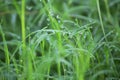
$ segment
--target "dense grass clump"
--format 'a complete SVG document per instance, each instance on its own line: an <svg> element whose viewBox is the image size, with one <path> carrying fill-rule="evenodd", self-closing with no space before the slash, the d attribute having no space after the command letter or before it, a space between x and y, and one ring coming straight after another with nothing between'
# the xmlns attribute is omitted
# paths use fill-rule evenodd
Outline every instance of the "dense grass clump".
<svg viewBox="0 0 120 80"><path fill-rule="evenodd" d="M120 78L120 38L120 0L20 0L0 0L0 80L119 80Z"/></svg>

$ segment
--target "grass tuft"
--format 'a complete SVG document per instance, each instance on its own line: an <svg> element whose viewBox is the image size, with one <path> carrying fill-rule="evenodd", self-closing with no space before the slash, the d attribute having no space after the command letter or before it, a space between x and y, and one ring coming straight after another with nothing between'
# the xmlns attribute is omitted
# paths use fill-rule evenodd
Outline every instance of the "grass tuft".
<svg viewBox="0 0 120 80"><path fill-rule="evenodd" d="M0 25L0 80L100 80L119 79L120 69L119 71L120 65L120 60L119 56L120 50L120 27L119 29L120 24L119 13L120 11L119 0L68 0L20 0L22 1L15 0L11 1L7 0L0 0L0 20L2 21Z"/></svg>

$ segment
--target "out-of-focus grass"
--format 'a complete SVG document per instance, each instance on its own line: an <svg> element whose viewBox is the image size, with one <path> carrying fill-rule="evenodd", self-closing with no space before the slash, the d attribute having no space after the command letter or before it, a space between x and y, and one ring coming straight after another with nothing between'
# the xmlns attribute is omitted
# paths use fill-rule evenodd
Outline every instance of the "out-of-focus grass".
<svg viewBox="0 0 120 80"><path fill-rule="evenodd" d="M106 80L119 79L120 70L119 72L120 64L120 60L119 56L120 50L120 17L120 0L23 0L19 1L15 0L12 1L8 0L1 0L0 3L0 80Z"/></svg>

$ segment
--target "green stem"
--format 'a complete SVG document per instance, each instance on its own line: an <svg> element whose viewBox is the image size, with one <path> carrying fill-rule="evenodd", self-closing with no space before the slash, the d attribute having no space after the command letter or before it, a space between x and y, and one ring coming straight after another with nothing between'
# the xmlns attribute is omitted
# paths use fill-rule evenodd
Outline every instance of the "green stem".
<svg viewBox="0 0 120 80"><path fill-rule="evenodd" d="M8 47L6 42L5 35L2 29L1 24L0 26L0 31L2 35L4 45L4 49L6 61L8 67L9 67L10 61L9 56L9 52Z"/></svg>
<svg viewBox="0 0 120 80"><path fill-rule="evenodd" d="M111 20L110 17L110 12L108 4L108 0L104 0L106 8L108 19Z"/></svg>
<svg viewBox="0 0 120 80"><path fill-rule="evenodd" d="M21 10L22 8L21 13L21 22L22 34L22 39L23 45L22 43L23 52L24 52L26 47L26 43L25 39L26 35L25 24L25 0L22 0L22 3Z"/></svg>
<svg viewBox="0 0 120 80"><path fill-rule="evenodd" d="M26 41L25 41L25 37L26 37L26 30L25 30L25 0L22 0L22 4L21 4L21 15L20 15L21 16L21 29L23 30L21 32L22 32L22 56L21 56L21 59L23 60L23 63L22 63L24 67L23 71L24 75L26 75L27 76L27 80L29 79L27 74L29 73L26 71L27 69L26 67L27 67L27 64L26 64L26 58L28 59L28 56L26 55ZM24 77L22 78L24 80ZM25 57L27 57L25 58Z"/></svg>
<svg viewBox="0 0 120 80"><path fill-rule="evenodd" d="M104 36L106 41L107 43L107 38L105 36L106 35L105 32L103 23L101 13L100 9L99 0L96 0L97 4L97 6L99 17L101 26L103 33Z"/></svg>

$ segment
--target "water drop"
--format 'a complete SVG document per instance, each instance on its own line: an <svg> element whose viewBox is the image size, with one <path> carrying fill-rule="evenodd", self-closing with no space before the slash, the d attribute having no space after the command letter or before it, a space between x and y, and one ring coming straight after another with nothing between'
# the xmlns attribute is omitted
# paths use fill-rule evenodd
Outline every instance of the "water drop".
<svg viewBox="0 0 120 80"><path fill-rule="evenodd" d="M113 70L113 67L111 65L110 69Z"/></svg>
<svg viewBox="0 0 120 80"><path fill-rule="evenodd" d="M84 39L86 39L86 33L84 36Z"/></svg>
<svg viewBox="0 0 120 80"><path fill-rule="evenodd" d="M71 39L71 33L69 32L68 34Z"/></svg>
<svg viewBox="0 0 120 80"><path fill-rule="evenodd" d="M21 58L20 62L22 63L23 61Z"/></svg>
<svg viewBox="0 0 120 80"><path fill-rule="evenodd" d="M54 16L54 13L52 9L50 9L49 14L50 16Z"/></svg>
<svg viewBox="0 0 120 80"><path fill-rule="evenodd" d="M90 22L92 22L91 18L89 21Z"/></svg>
<svg viewBox="0 0 120 80"><path fill-rule="evenodd" d="M60 19L59 15L57 15L56 18L59 19Z"/></svg>
<svg viewBox="0 0 120 80"><path fill-rule="evenodd" d="M81 32L78 34L82 35L84 33Z"/></svg>
<svg viewBox="0 0 120 80"><path fill-rule="evenodd" d="M50 21L49 17L48 19L47 17L47 21Z"/></svg>
<svg viewBox="0 0 120 80"><path fill-rule="evenodd" d="M116 37L117 36L120 34L116 33Z"/></svg>
<svg viewBox="0 0 120 80"><path fill-rule="evenodd" d="M69 37L72 38L73 36L74 35L70 35L69 33Z"/></svg>
<svg viewBox="0 0 120 80"><path fill-rule="evenodd" d="M63 32L63 36L67 33Z"/></svg>
<svg viewBox="0 0 120 80"><path fill-rule="evenodd" d="M67 72L66 68L65 70L64 68L64 72Z"/></svg>
<svg viewBox="0 0 120 80"><path fill-rule="evenodd" d="M50 0L46 0L49 2L50 2Z"/></svg>
<svg viewBox="0 0 120 80"><path fill-rule="evenodd" d="M47 26L51 25L49 24L48 22Z"/></svg>
<svg viewBox="0 0 120 80"><path fill-rule="evenodd" d="M27 30L30 30L29 26L28 28L27 26Z"/></svg>
<svg viewBox="0 0 120 80"><path fill-rule="evenodd" d="M66 27L62 25L60 26L62 30L63 29Z"/></svg>
<svg viewBox="0 0 120 80"><path fill-rule="evenodd" d="M26 9L30 11L31 9L32 11L32 6L26 6Z"/></svg>
<svg viewBox="0 0 120 80"><path fill-rule="evenodd" d="M58 24L59 23L62 21L58 20Z"/></svg>
<svg viewBox="0 0 120 80"><path fill-rule="evenodd" d="M53 16L53 14L50 10L49 12L49 15L52 16Z"/></svg>
<svg viewBox="0 0 120 80"><path fill-rule="evenodd" d="M22 77L23 76L19 74L18 77Z"/></svg>

